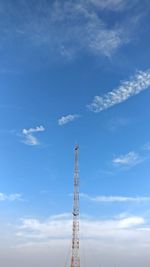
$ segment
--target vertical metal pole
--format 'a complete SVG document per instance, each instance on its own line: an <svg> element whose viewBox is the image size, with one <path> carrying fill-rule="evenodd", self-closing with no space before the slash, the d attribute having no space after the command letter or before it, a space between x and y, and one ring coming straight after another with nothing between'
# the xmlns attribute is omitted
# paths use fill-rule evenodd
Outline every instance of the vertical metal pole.
<svg viewBox="0 0 150 267"><path fill-rule="evenodd" d="M79 246L79 180L78 163L78 152L79 148L77 144L75 147L75 162L74 179L74 189L73 206L73 217L72 234L72 250L71 263L71 267L80 267L80 263Z"/></svg>

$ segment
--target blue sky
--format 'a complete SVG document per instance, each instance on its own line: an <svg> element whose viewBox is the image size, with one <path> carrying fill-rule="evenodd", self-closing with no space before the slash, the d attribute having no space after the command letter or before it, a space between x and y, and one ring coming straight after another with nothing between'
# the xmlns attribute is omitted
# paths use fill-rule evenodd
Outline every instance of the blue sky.
<svg viewBox="0 0 150 267"><path fill-rule="evenodd" d="M56 266L60 266L59 260L64 261L67 244L70 241L74 159L74 145L79 142L79 158L80 180L81 235L84 245L84 236L89 242L89 247L86 248L89 266L93 256L88 252L90 245L94 252L94 267L101 263L106 267L112 262L127 266L141 266L145 258L145 267L149 266L150 230L150 183L149 179L150 175L150 127L149 123L150 111L149 107L150 91L150 70L149 66L150 44L149 24L150 6L149 1L107 0L50 1L42 0L33 1L22 0L6 1L0 0L0 119L1 123L0 132L0 186L1 248L0 261L3 267L17 266L24 261L25 266L43 266L43 258L47 267L50 263ZM55 246L57 246L60 259L56 255ZM50 247L52 255L48 255ZM130 241L131 247L126 246ZM133 255L138 254L138 259Z"/></svg>

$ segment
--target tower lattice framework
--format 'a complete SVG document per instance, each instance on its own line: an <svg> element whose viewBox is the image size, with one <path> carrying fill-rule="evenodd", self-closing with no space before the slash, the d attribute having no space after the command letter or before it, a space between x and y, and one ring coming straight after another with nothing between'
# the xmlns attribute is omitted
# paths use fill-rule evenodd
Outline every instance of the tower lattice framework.
<svg viewBox="0 0 150 267"><path fill-rule="evenodd" d="M73 216L72 233L72 248L71 263L70 267L80 267L80 263L79 246L79 179L78 162L78 154L79 148L77 144L75 147L75 161L74 178L74 189L73 206Z"/></svg>

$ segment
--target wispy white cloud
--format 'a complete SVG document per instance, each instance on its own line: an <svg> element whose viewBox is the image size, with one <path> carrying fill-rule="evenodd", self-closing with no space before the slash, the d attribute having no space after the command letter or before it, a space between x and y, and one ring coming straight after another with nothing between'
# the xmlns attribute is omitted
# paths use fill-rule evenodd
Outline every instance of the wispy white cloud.
<svg viewBox="0 0 150 267"><path fill-rule="evenodd" d="M38 239L57 238L66 238L70 237L70 233L71 225L72 221L71 214L65 213L62 214L52 215L51 217L44 221L41 221L37 219L33 218L29 218L21 219L21 225L19 226L19 230L17 234L19 236L26 237L30 238L30 237ZM63 226L63 232L62 229L62 224Z"/></svg>
<svg viewBox="0 0 150 267"><path fill-rule="evenodd" d="M65 59L69 60L72 59L81 52L85 52L99 56L103 55L104 56L109 57L123 45L131 40L130 34L131 30L131 22L130 27L126 27L126 19L122 14L122 18L116 17L115 23L110 24L109 20L103 18L105 17L99 15L105 8L108 12L112 10L118 12L128 7L128 9L132 8L132 5L122 0L104 0L100 1L96 0L87 0L85 1L81 0L74 2L70 0L68 1L63 1L59 0L53 1L39 0L34 7L34 13L33 10L33 5L31 5L26 1L22 1L14 6L10 0L8 5L4 2L2 3L1 14L1 35L2 43L9 39L12 43L15 35L15 40L18 39L23 41L28 39L28 43L38 48L44 47L44 51L48 51L52 55L56 56L57 53ZM129 16L127 21L130 21Z"/></svg>
<svg viewBox="0 0 150 267"><path fill-rule="evenodd" d="M143 149L145 149L143 150L150 151L150 142L149 142L147 143L143 146Z"/></svg>
<svg viewBox="0 0 150 267"><path fill-rule="evenodd" d="M106 9L116 11L120 11L124 10L127 6L128 5L128 1L120 0L100 0L102 1L96 0L89 0L89 2L98 7L102 9Z"/></svg>
<svg viewBox="0 0 150 267"><path fill-rule="evenodd" d="M0 201L12 201L10 202L18 200L22 200L22 195L18 193L15 193L8 195L1 192L0 193Z"/></svg>
<svg viewBox="0 0 150 267"><path fill-rule="evenodd" d="M76 54L80 53L82 51L98 55L102 55L110 57L112 53L116 51L120 46L127 42L126 34L123 35L124 26L117 26L108 27L107 23L102 20L98 15L99 6L97 9L90 6L88 1L78 1L76 4L71 1L65 2L59 1L55 1L51 8L52 12L48 14L48 20L50 27L48 26L47 38L46 42L53 44L58 48L58 51L63 58L70 59L74 58ZM49 38L52 34L54 27L57 32L57 38L55 34L49 41ZM42 37L42 39L36 40L40 42L43 40L43 33L39 32L39 37ZM65 29L65 35L63 34ZM78 23L80 20L80 24Z"/></svg>
<svg viewBox="0 0 150 267"><path fill-rule="evenodd" d="M62 126L68 123L73 121L78 118L79 118L79 115L75 114L68 114L70 115L62 116L62 117L58 119L58 123L61 127Z"/></svg>
<svg viewBox="0 0 150 267"><path fill-rule="evenodd" d="M114 132L119 129L123 127L124 127L128 126L131 122L131 119L126 117L114 117L110 119L106 124L107 129L112 132Z"/></svg>
<svg viewBox="0 0 150 267"><path fill-rule="evenodd" d="M131 216L133 217L129 217L121 219L118 224L118 228L129 228L141 225L145 223L145 221L143 217L135 216Z"/></svg>
<svg viewBox="0 0 150 267"><path fill-rule="evenodd" d="M150 201L150 197L143 197L139 196L135 197L125 196L97 196L93 197L83 193L80 193L80 197L82 197L90 201L97 202L107 202L105 203L109 202L113 203L118 202L133 202L138 203L143 202Z"/></svg>
<svg viewBox="0 0 150 267"><path fill-rule="evenodd" d="M39 140L33 135L36 133L45 131L45 128L41 125L42 126L38 126L34 128L24 129L22 131L22 135L24 138L23 142L28 145L37 145L39 144Z"/></svg>
<svg viewBox="0 0 150 267"><path fill-rule="evenodd" d="M49 238L53 239L71 238L72 220L73 219L69 218L60 216L56 217L57 216L51 216L53 217L46 220L41 221L33 218L21 219L21 224L18 229L17 236L19 237L26 238L30 239L30 238L38 240L48 240ZM81 225L85 225L87 230L86 237L90 238L109 237L115 236L116 233L118 238L122 238L122 234L119 230L123 230L123 233L126 229L130 230L133 229L137 230L141 227L146 229L145 224L146 223L144 218L139 216L131 216L121 217L117 216L119 217L106 220L85 219L81 219ZM130 239L130 235L128 238Z"/></svg>
<svg viewBox="0 0 150 267"><path fill-rule="evenodd" d="M140 163L142 160L141 156L137 153L133 151L130 152L124 155L122 155L113 159L113 164L120 166L134 166Z"/></svg>
<svg viewBox="0 0 150 267"><path fill-rule="evenodd" d="M131 77L129 81L123 81L119 87L109 92L103 96L95 96L92 102L88 107L90 110L96 113L100 112L109 108L113 106L123 102L127 100L131 97L138 94L143 91L149 88L150 86L150 70L146 70L148 71L139 71L132 77Z"/></svg>

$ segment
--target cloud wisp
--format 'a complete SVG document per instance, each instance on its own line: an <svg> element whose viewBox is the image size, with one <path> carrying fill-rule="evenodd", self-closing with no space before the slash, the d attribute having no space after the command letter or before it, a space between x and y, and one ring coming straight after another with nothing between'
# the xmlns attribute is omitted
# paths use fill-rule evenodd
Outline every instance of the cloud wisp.
<svg viewBox="0 0 150 267"><path fill-rule="evenodd" d="M126 166L131 167L136 165L140 163L142 160L141 156L137 153L133 151L130 151L130 152L124 155L122 155L113 159L113 161L112 161L114 165L119 166Z"/></svg>
<svg viewBox="0 0 150 267"><path fill-rule="evenodd" d="M90 0L84 1L80 0L75 2L71 1L60 1L62 0L53 1L39 0L34 7L26 1L17 2L14 8L12 1L8 0L9 5L4 2L2 4L0 21L3 27L1 27L2 44L7 40L13 41L13 39L16 39L24 41L28 40L28 43L34 47L44 47L44 50L49 51L56 55L58 53L63 59L70 60L74 58L77 54L86 52L98 56L104 56L109 57L123 45L131 41L131 27L126 28L126 17L122 16L121 21L118 16L118 22L113 24L108 21L102 16L100 16L100 12L108 11L115 11L116 13L126 9L126 5L130 9L134 8L134 5L127 3L127 4L122 0L105 0L100 1L96 0Z"/></svg>
<svg viewBox="0 0 150 267"><path fill-rule="evenodd" d="M146 151L150 151L150 142L149 142L147 143L143 146L143 149Z"/></svg>
<svg viewBox="0 0 150 267"><path fill-rule="evenodd" d="M1 192L0 193L0 201L7 201L14 202L12 201L22 200L22 195L18 193L15 193L8 195Z"/></svg>
<svg viewBox="0 0 150 267"><path fill-rule="evenodd" d="M103 10L104 9L115 11L121 11L125 10L127 6L130 3L126 3L129 1L124 2L126 1L120 0L100 0L102 1L96 0L89 0L89 2L97 7L98 7Z"/></svg>
<svg viewBox="0 0 150 267"><path fill-rule="evenodd" d="M38 139L33 135L36 133L45 131L45 128L41 125L42 126L38 126L34 128L24 129L22 131L22 135L24 139L23 142L24 143L27 145L31 145L33 146L38 145L40 144Z"/></svg>
<svg viewBox="0 0 150 267"><path fill-rule="evenodd" d="M70 214L66 213L65 214L61 214L53 215L51 217L44 221L41 221L37 219L33 218L29 218L21 219L21 224L19 227L18 231L17 236L21 237L34 238L38 240L43 239L54 238L68 238L70 237L70 233L71 225L72 222ZM63 230L62 232L62 228L63 226Z"/></svg>
<svg viewBox="0 0 150 267"><path fill-rule="evenodd" d="M88 105L88 108L92 111L96 113L100 112L109 108L113 106L121 103L127 100L131 97L138 94L143 91L149 88L150 86L150 70L146 70L148 71L139 71L132 77L131 77L129 81L123 81L119 87L107 93L103 96L95 96L91 104Z"/></svg>
<svg viewBox="0 0 150 267"><path fill-rule="evenodd" d="M81 197L90 201L95 202L100 202L113 203L122 202L120 203L124 202L124 203L126 202L130 202L137 203L150 201L150 197L143 197L139 196L135 197L125 196L97 196L93 197L88 195L89 194L81 193L80 192L80 197Z"/></svg>
<svg viewBox="0 0 150 267"><path fill-rule="evenodd" d="M58 123L61 127L62 126L71 122L77 119L78 117L79 119L79 115L75 114L68 114L70 115L62 116L62 117L58 119Z"/></svg>
<svg viewBox="0 0 150 267"><path fill-rule="evenodd" d="M17 236L21 238L26 238L39 241L40 240L57 239L59 238L60 240L65 238L67 239L71 237L72 219L68 217L58 216L51 216L53 217L46 220L41 221L37 219L31 218L21 219L21 223L18 229ZM145 218L138 216L131 215L133 216L118 217L106 220L92 219L87 219L81 218L81 225L86 225L86 229L89 229L85 236L88 238L99 238L103 236L107 238L110 237L115 236L115 233L117 233L118 239L122 238L122 233L121 235L120 230L124 231L133 229L135 230L142 228L146 229L145 222ZM128 238L130 239L130 235Z"/></svg>

